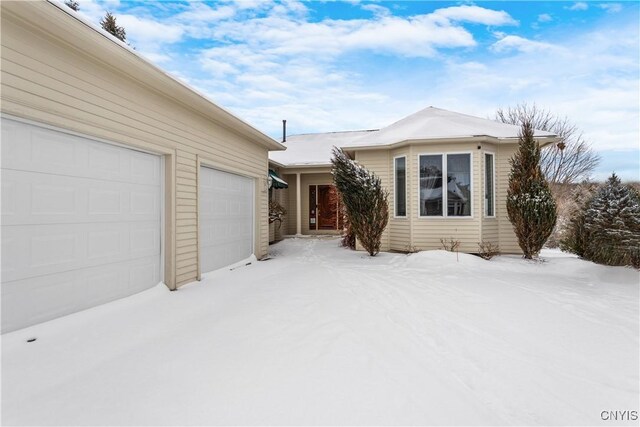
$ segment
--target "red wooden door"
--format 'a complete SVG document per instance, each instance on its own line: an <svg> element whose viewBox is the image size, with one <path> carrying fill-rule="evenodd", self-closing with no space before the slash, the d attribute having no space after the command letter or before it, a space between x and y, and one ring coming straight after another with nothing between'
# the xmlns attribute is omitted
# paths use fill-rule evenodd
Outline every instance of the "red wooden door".
<svg viewBox="0 0 640 427"><path fill-rule="evenodd" d="M327 230L337 230L338 199L334 185L319 185L317 193L318 205L318 229Z"/></svg>

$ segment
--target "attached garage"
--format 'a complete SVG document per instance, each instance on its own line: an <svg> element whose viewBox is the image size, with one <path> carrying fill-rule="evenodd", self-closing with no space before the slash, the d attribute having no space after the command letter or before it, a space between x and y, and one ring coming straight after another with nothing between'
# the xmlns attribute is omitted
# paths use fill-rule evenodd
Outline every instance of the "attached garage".
<svg viewBox="0 0 640 427"><path fill-rule="evenodd" d="M201 165L199 180L199 228L201 272L205 273L235 263L251 256L254 252L254 180L247 177L207 167Z"/></svg>
<svg viewBox="0 0 640 427"><path fill-rule="evenodd" d="M161 156L154 155L18 121L2 118L2 132L2 277L2 331L26 326L139 292L161 282Z"/></svg>
<svg viewBox="0 0 640 427"><path fill-rule="evenodd" d="M2 296L2 332L8 332L139 292L162 282L172 291L199 279L200 274L254 255L259 259L268 255L268 151L285 147L157 67L130 48L57 1L28 2L1 2L0 125L2 129Z"/></svg>

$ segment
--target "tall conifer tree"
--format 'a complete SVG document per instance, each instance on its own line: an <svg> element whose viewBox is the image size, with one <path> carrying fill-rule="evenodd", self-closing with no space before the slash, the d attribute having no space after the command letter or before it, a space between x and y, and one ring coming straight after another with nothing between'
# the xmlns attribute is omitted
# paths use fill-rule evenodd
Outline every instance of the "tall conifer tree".
<svg viewBox="0 0 640 427"><path fill-rule="evenodd" d="M507 210L509 219L512 224L520 246L526 259L530 259L537 256L555 226L557 216L556 211L556 204L540 166L540 148L534 137L534 131L530 121L523 121L520 134L518 151L511 160L511 170L507 195Z"/></svg>
<svg viewBox="0 0 640 427"><path fill-rule="evenodd" d="M334 147L332 162L332 172L335 184L346 212L347 220L355 236L371 256L375 256L380 250L382 234L388 222L389 210L387 193L382 188L381 180L362 166L353 161L339 149Z"/></svg>

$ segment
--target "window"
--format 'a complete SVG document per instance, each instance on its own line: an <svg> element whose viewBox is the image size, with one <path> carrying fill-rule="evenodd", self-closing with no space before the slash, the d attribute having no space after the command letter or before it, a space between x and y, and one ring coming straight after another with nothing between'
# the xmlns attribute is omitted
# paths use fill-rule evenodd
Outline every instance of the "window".
<svg viewBox="0 0 640 427"><path fill-rule="evenodd" d="M395 217L406 217L406 157L399 157L394 160L395 180Z"/></svg>
<svg viewBox="0 0 640 427"><path fill-rule="evenodd" d="M470 154L449 154L447 157L447 216L471 216L471 173Z"/></svg>
<svg viewBox="0 0 640 427"><path fill-rule="evenodd" d="M471 217L471 153L463 154L431 155L419 155L420 179L420 216ZM442 178L446 176L446 181Z"/></svg>
<svg viewBox="0 0 640 427"><path fill-rule="evenodd" d="M494 159L494 155L489 153L485 153L485 215L489 217L495 216L494 205L495 207L495 182Z"/></svg>
<svg viewBox="0 0 640 427"><path fill-rule="evenodd" d="M420 157L420 216L442 216L443 195L442 194L442 155L425 155Z"/></svg>

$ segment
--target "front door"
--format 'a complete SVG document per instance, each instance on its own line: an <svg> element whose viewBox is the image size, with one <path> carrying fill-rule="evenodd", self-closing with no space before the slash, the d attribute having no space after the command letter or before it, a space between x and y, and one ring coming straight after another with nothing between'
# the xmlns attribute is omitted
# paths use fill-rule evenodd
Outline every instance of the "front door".
<svg viewBox="0 0 640 427"><path fill-rule="evenodd" d="M317 195L318 215L318 230L337 230L338 197L334 185L318 185Z"/></svg>

